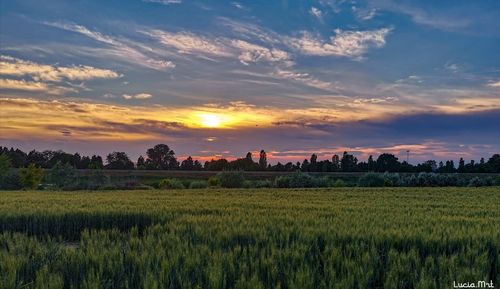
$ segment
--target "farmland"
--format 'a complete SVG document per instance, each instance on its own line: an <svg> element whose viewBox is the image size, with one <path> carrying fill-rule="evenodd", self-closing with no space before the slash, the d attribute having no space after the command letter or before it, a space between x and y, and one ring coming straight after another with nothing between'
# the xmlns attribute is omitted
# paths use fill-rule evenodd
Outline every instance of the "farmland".
<svg viewBox="0 0 500 289"><path fill-rule="evenodd" d="M90 191L68 192L34 191L0 192L0 288L310 288L453 288L453 282L500 281L500 187L468 188L352 188L281 189L225 189L121 191Z"/></svg>

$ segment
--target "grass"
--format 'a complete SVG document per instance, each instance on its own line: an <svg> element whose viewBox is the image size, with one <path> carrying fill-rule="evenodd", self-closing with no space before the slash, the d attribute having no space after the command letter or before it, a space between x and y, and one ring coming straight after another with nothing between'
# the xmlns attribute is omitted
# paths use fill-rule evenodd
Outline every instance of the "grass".
<svg viewBox="0 0 500 289"><path fill-rule="evenodd" d="M305 288L452 288L453 282L500 281L500 187L481 188L380 188L290 189L220 189L164 191L46 192L42 191L0 192L0 281L0 288Z"/></svg>

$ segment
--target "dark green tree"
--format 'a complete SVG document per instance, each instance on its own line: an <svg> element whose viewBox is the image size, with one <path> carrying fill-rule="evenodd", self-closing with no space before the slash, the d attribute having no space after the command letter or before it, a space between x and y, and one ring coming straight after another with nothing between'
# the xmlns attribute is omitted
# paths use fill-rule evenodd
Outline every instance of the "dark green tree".
<svg viewBox="0 0 500 289"><path fill-rule="evenodd" d="M267 166L267 155L265 151L263 150L260 151L259 160L259 166L261 170L265 170Z"/></svg>
<svg viewBox="0 0 500 289"><path fill-rule="evenodd" d="M106 159L107 163L108 164L104 167L107 169L118 170L129 170L134 169L134 165L125 152L115 152L108 154L108 155Z"/></svg>
<svg viewBox="0 0 500 289"><path fill-rule="evenodd" d="M164 144L158 144L153 147L147 150L147 158L145 164L148 169L157 170L173 170L178 169L179 165L178 161L175 157L174 151L170 149L168 145Z"/></svg>
<svg viewBox="0 0 500 289"><path fill-rule="evenodd" d="M136 168L139 169L146 169L145 160L143 156L141 154L138 159L136 164Z"/></svg>
<svg viewBox="0 0 500 289"><path fill-rule="evenodd" d="M376 165L376 170L379 172L395 172L399 171L400 164L397 157L393 154L383 153L377 158Z"/></svg>

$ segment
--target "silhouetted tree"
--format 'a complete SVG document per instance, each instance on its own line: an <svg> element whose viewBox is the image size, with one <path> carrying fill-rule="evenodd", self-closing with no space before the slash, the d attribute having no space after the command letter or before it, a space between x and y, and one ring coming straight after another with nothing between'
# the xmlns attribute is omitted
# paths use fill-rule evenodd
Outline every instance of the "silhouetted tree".
<svg viewBox="0 0 500 289"><path fill-rule="evenodd" d="M103 169L104 166L103 163L102 157L97 155L93 155L91 158L91 161L89 167L91 169Z"/></svg>
<svg viewBox="0 0 500 289"><path fill-rule="evenodd" d="M220 171L228 169L229 165L229 162L225 159L221 159L213 160L213 159L210 161L206 161L204 165L204 169L210 171Z"/></svg>
<svg viewBox="0 0 500 289"><path fill-rule="evenodd" d="M335 153L332 157L332 161L333 171L339 171L341 169L340 160L339 156L336 154Z"/></svg>
<svg viewBox="0 0 500 289"><path fill-rule="evenodd" d="M384 153L377 158L376 165L376 167L378 172L395 172L399 170L400 163L399 162L397 157L392 154Z"/></svg>
<svg viewBox="0 0 500 289"><path fill-rule="evenodd" d="M460 173L464 173L465 171L465 162L463 158L460 158L459 162L458 171Z"/></svg>
<svg viewBox="0 0 500 289"><path fill-rule="evenodd" d="M125 152L115 152L108 154L108 155L106 159L107 163L105 167L107 169L127 170L134 169L134 165Z"/></svg>
<svg viewBox="0 0 500 289"><path fill-rule="evenodd" d="M357 158L350 154L349 154L345 151L344 150L343 156L340 162L342 171L347 172L352 172L356 171L357 167L357 162L358 162Z"/></svg>
<svg viewBox="0 0 500 289"><path fill-rule="evenodd" d="M194 162L191 156L190 155L187 159L182 161L180 167L181 170L194 170Z"/></svg>
<svg viewBox="0 0 500 289"><path fill-rule="evenodd" d="M261 170L265 170L267 166L267 155L265 151L263 150L260 151L259 160L259 166Z"/></svg>
<svg viewBox="0 0 500 289"><path fill-rule="evenodd" d="M143 156L141 154L138 158L136 165L136 168L139 169L146 169L145 160Z"/></svg>
<svg viewBox="0 0 500 289"><path fill-rule="evenodd" d="M89 169L91 161L90 157L86 156L83 156L80 161L78 165L77 164L77 169Z"/></svg>
<svg viewBox="0 0 500 289"><path fill-rule="evenodd" d="M500 154L495 154L488 160L487 165L489 172L500 173Z"/></svg>
<svg viewBox="0 0 500 289"><path fill-rule="evenodd" d="M174 151L169 148L168 145L162 144L158 144L153 147L147 150L147 158L145 162L147 168L154 170L171 170L176 169L180 166L177 160L176 160Z"/></svg>
<svg viewBox="0 0 500 289"><path fill-rule="evenodd" d="M373 157L371 154L368 159L367 165L368 171L375 171L376 169L376 163L373 159Z"/></svg>

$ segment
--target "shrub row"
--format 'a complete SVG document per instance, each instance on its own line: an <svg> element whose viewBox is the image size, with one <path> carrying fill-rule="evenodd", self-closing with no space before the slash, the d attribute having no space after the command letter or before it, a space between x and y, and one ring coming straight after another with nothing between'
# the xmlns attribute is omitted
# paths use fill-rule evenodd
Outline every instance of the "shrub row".
<svg viewBox="0 0 500 289"><path fill-rule="evenodd" d="M336 179L329 177L314 177L309 174L298 171L290 174L277 177L273 180L266 179L262 180L246 180L242 171L223 171L205 181L201 180L184 180L172 178L162 180L158 183L150 184L161 189L203 189L209 187L236 188L302 188L325 187L343 187L356 185L360 187L444 187L448 186L469 187L475 187L500 185L500 176L496 178L490 177L468 177L457 174L440 174L423 172L415 175L401 175L397 173L367 173L360 177L356 183L347 183L341 179ZM149 189L153 187L142 184L136 179L127 178L119 180L112 180L99 169L84 177L79 177L72 166L58 163L45 177L41 170L33 166L17 171L10 170L0 174L0 189L9 190L15 190L23 188L36 188L44 179L46 183L38 187L44 189L79 190L85 190L138 189Z"/></svg>

